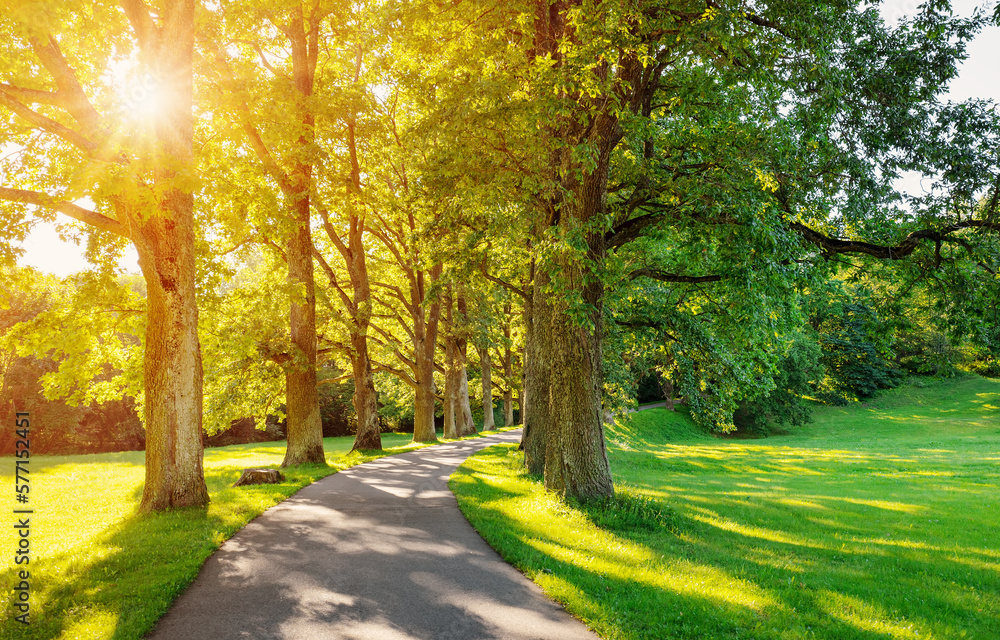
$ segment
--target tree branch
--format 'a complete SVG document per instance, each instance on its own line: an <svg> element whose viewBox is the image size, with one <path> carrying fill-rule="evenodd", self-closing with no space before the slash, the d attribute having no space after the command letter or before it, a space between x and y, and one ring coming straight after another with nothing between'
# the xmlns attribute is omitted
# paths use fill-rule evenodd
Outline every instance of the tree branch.
<svg viewBox="0 0 1000 640"><path fill-rule="evenodd" d="M56 198L40 192L0 187L0 199L15 202L49 208L81 222L125 238L130 238L126 227L116 220L66 201L61 201Z"/></svg>
<svg viewBox="0 0 1000 640"><path fill-rule="evenodd" d="M42 64L52 75L56 82L60 104L64 108L86 129L94 133L100 130L100 117L87 97L75 73L62 53L56 41L52 36L48 35L43 45L37 38L30 38L32 47Z"/></svg>
<svg viewBox="0 0 1000 640"><path fill-rule="evenodd" d="M121 0L122 7L135 33L140 48L146 49L154 35L155 27L147 6L142 0Z"/></svg>
<svg viewBox="0 0 1000 640"><path fill-rule="evenodd" d="M648 267L635 270L629 273L629 278L634 279L641 277L646 277L663 282L676 283L689 283L693 284L722 281L723 276L719 275L691 276L668 273L658 269Z"/></svg>
<svg viewBox="0 0 1000 640"><path fill-rule="evenodd" d="M15 99L4 89L0 87L0 105L5 106L19 116L23 118L36 127L55 135L84 151L89 157L93 157L98 149L97 145L78 132L60 123L34 111Z"/></svg>
<svg viewBox="0 0 1000 640"><path fill-rule="evenodd" d="M912 254L922 241L940 242L949 240L950 234L963 229L978 228L1000 231L1000 223L995 223L988 220L968 220L950 224L940 230L922 229L911 232L894 246L881 245L855 240L844 240L826 235L798 222L789 222L789 227L798 233L807 241L821 248L823 256L828 258L838 254L862 254L885 260L899 260Z"/></svg>
<svg viewBox="0 0 1000 640"><path fill-rule="evenodd" d="M790 39L794 39L786 30L776 23L766 18L749 12L745 10L741 10L740 12L744 18L755 25L774 30ZM706 0L706 6L719 10L724 10L718 3L712 0Z"/></svg>
<svg viewBox="0 0 1000 640"><path fill-rule="evenodd" d="M60 97L57 93L41 90L21 87L4 83L0 83L0 90L10 96L14 99L25 103L55 105L60 104Z"/></svg>
<svg viewBox="0 0 1000 640"><path fill-rule="evenodd" d="M529 294L522 289L499 278L490 275L487 270L486 263L486 258L484 255L481 265L481 273L486 279L499 285L520 296L522 299L529 300L530 298Z"/></svg>

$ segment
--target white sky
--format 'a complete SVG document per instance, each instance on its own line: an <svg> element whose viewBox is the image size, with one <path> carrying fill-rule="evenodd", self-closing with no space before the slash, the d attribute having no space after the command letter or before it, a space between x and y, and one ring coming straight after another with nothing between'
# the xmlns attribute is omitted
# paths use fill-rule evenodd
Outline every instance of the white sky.
<svg viewBox="0 0 1000 640"><path fill-rule="evenodd" d="M945 99L960 101L971 98L990 98L1000 103L1000 28L990 26L983 30L969 48L969 58L961 67L959 77L952 83L951 88ZM90 267L83 257L82 248L71 243L61 241L52 225L39 223L21 246L26 250L20 262L60 276L64 276ZM889 0L881 6L882 16L891 22L916 10L918 4L917 0ZM953 10L956 15L968 16L980 3L975 0L953 0ZM137 256L131 246L120 264L125 270L138 273ZM917 179L911 179L898 186L912 192L920 185ZM994 0L985 6L989 12L995 4Z"/></svg>

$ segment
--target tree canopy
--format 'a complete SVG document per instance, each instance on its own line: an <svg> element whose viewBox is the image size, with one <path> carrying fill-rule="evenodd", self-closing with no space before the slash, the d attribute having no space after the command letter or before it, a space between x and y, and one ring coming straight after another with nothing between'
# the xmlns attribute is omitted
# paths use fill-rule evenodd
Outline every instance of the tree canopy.
<svg viewBox="0 0 1000 640"><path fill-rule="evenodd" d="M911 16L889 26L872 5L841 0L803 2L558 0L339 3L124 1L18 3L0 22L0 144L5 150L0 188L0 231L12 244L23 238L33 219L80 222L98 273L81 277L67 303L15 324L6 342L65 363L49 388L65 396L111 389L140 399L147 432L147 509L204 503L200 437L240 418L286 417L289 463L322 462L320 387L352 379L358 449L378 448L385 422L411 415L415 441L433 440L438 409L448 438L493 421L494 395L504 404L505 423L523 422L526 465L552 490L584 499L613 493L601 424L634 404L642 379L655 378L670 405L678 395L701 424L726 431L758 414L788 421L805 419L795 402L806 391L827 399L863 396L891 383L907 357L928 363L935 338L966 347L980 363L999 355L1000 116L990 101L945 102L940 99L988 14L954 17L947 2L926 2ZM125 241L137 247L145 285L124 287L112 263ZM72 311L89 305L110 310L101 322L84 323ZM925 177L923 194L902 193L898 180L914 173ZM478 379L483 402L470 400Z"/></svg>

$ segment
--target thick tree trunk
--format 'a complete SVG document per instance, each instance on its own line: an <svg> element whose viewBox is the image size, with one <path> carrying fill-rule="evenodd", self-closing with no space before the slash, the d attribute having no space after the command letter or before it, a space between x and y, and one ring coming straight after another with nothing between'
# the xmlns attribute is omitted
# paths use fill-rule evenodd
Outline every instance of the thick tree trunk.
<svg viewBox="0 0 1000 640"><path fill-rule="evenodd" d="M424 273L418 273L416 280L411 286L411 307L413 311L415 404L414 431L413 442L432 442L437 440L434 419L435 408L434 361L437 345L438 327L442 304L436 300L431 302L425 299ZM440 275L443 267L439 264L434 266L427 274L433 283Z"/></svg>
<svg viewBox="0 0 1000 640"><path fill-rule="evenodd" d="M457 394L456 414L457 430L460 437L476 434L476 428L472 415L468 379L468 340L466 336L468 321L467 301L463 293L463 289L460 284L457 288L457 317L459 325L455 340L455 346Z"/></svg>
<svg viewBox="0 0 1000 640"><path fill-rule="evenodd" d="M503 398L504 426L508 427L513 426L513 387L514 383L513 372L513 355L510 346L511 333L509 320L506 316L511 312L509 303L505 308L505 320L503 328L504 335L506 342L503 354L503 366L504 374L507 384L504 390Z"/></svg>
<svg viewBox="0 0 1000 640"><path fill-rule="evenodd" d="M675 411L675 402L674 395L675 391L673 381L668 377L661 382L661 389L665 398L665 409L669 411Z"/></svg>
<svg viewBox="0 0 1000 640"><path fill-rule="evenodd" d="M146 431L146 477L139 511L155 511L178 507L207 505L209 498L203 472L202 417L202 366L197 330L198 313L195 295L195 267L193 233L193 198L188 194L174 193L164 204L172 209L160 213L173 219L156 219L149 222L144 232L155 255L140 250L140 263L147 286L148 310L144 350L144 419Z"/></svg>
<svg viewBox="0 0 1000 640"><path fill-rule="evenodd" d="M493 410L492 385L492 368L488 345L484 347L477 348L480 358L482 389L483 425L483 430L487 431L495 429Z"/></svg>
<svg viewBox="0 0 1000 640"><path fill-rule="evenodd" d="M369 352L368 337L372 308L371 288L363 243L363 222L353 214L350 221L348 269L353 292L353 329L351 337L353 371L355 388L353 402L357 419L357 432L352 450L382 450L380 429L377 410L377 395ZM353 127L350 137L353 151Z"/></svg>
<svg viewBox="0 0 1000 640"><path fill-rule="evenodd" d="M415 346L415 358L416 362L415 373L415 402L414 431L413 442L432 442L437 440L434 418L435 412L434 361L433 351L429 351L423 343L430 341L432 345L434 341L429 338L422 338L418 337Z"/></svg>
<svg viewBox="0 0 1000 640"><path fill-rule="evenodd" d="M547 429L544 472L546 489L585 500L613 496L613 484L605 446L601 413L602 360L601 349L601 284L595 283L580 287L584 275L573 257L563 255L557 263L562 276L572 285L577 285L585 300L595 310L590 317L593 326L580 326L568 313L568 305L562 300L553 305L547 353L551 362L549 373L549 421Z"/></svg>
<svg viewBox="0 0 1000 640"><path fill-rule="evenodd" d="M445 311L445 387L443 405L444 414L443 437L447 439L454 439L458 438L459 394L459 372L457 360L457 347L454 329L453 301L451 295L447 294L444 299Z"/></svg>
<svg viewBox="0 0 1000 640"><path fill-rule="evenodd" d="M165 158L157 158L156 187L164 189L157 213L132 232L147 288L148 310L144 349L144 371L146 446L145 482L139 511L156 511L176 507L203 506L210 502L203 472L202 419L203 402L201 354L197 331L196 274L193 212L195 198L189 189L176 187L177 169L193 167L192 63L195 2L188 0L167 5L163 29L145 35L153 40L143 44L142 58L169 86L173 99L165 104L166 110L156 125L156 137Z"/></svg>
<svg viewBox="0 0 1000 640"><path fill-rule="evenodd" d="M325 464L322 437L322 426L318 401L317 376L317 340L315 318L315 292L311 235L309 223L309 199L305 197L296 202L293 209L297 226L289 238L287 254L289 283L300 291L301 298L293 297L290 306L290 334L292 346L291 360L286 366L286 381L287 447L282 467L308 463Z"/></svg>
<svg viewBox="0 0 1000 640"><path fill-rule="evenodd" d="M463 361L460 365L457 377L458 388L457 393L456 414L457 430L460 437L471 435L476 433L476 427L472 416L471 407L471 402L469 390L467 368Z"/></svg>
<svg viewBox="0 0 1000 640"><path fill-rule="evenodd" d="M524 374L525 385L526 413L523 419L524 428L522 436L522 446L524 450L526 468L530 474L542 475L545 467L546 440L550 422L549 400L550 396L549 381L550 360L545 348L550 339L551 309L549 303L544 297L542 290L548 283L548 276L540 271L535 273L531 299L528 303L525 313L527 330L526 334Z"/></svg>
<svg viewBox="0 0 1000 640"><path fill-rule="evenodd" d="M286 367L286 425L287 445L282 467L308 463L325 464L322 437L322 426L318 400L317 375L317 339L315 313L315 292L313 250L310 215L310 194L312 186L312 165L300 160L295 164L290 176L290 184L284 186L284 195L292 221L292 230L287 242L288 281L293 291L290 303L290 324L291 358ZM298 119L302 127L298 145L300 149L310 148L314 141L314 117L305 101L312 95L315 77L316 24L307 29L299 11L294 15L287 31L292 51L294 85L301 100Z"/></svg>
<svg viewBox="0 0 1000 640"><path fill-rule="evenodd" d="M382 450L381 435L378 420L377 392L374 386L374 377L367 347L367 336L359 332L351 335L352 349L352 366L355 388L353 398L353 403L357 418L357 430L352 450Z"/></svg>

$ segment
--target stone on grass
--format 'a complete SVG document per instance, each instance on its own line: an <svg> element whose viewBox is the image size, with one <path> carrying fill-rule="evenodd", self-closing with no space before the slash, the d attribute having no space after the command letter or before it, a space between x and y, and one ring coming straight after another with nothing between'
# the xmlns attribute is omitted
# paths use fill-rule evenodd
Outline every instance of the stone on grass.
<svg viewBox="0 0 1000 640"><path fill-rule="evenodd" d="M245 485L282 483L285 479L282 473L275 469L250 468L243 470L241 477L234 483L233 487Z"/></svg>

